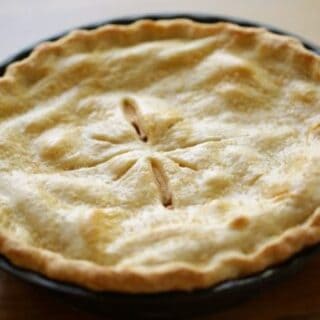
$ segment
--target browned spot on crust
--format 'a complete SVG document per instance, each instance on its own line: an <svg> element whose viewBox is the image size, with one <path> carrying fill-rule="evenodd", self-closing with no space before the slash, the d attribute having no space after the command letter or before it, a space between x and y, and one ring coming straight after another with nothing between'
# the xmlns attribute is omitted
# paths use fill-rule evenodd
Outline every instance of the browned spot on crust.
<svg viewBox="0 0 320 320"><path fill-rule="evenodd" d="M119 209L105 210L101 208L96 208L92 210L92 211L87 221L80 226L80 231L87 246L89 250L87 251L88 257L86 258L94 259L98 262L106 264L111 264L116 262L116 257L111 254L106 254L102 248L105 244L110 242L121 232L121 228L119 222L125 218L125 212Z"/></svg>
<svg viewBox="0 0 320 320"><path fill-rule="evenodd" d="M233 229L237 230L241 230L247 227L250 221L249 220L247 216L241 215L232 220L229 224L229 226Z"/></svg>

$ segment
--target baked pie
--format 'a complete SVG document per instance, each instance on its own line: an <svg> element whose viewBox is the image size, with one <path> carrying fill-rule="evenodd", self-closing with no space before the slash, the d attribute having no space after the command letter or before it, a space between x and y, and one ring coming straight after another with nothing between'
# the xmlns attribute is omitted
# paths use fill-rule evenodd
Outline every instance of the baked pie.
<svg viewBox="0 0 320 320"><path fill-rule="evenodd" d="M320 242L320 57L304 48L300 42L292 38L273 34L263 29L242 27L228 23L203 24L181 19L162 21L143 20L127 26L109 25L90 31L75 31L58 40L38 46L27 59L11 64L0 81L0 252L15 264L35 271L54 279L77 284L90 289L137 293L204 288L225 280L252 274L284 260L305 247Z"/></svg>

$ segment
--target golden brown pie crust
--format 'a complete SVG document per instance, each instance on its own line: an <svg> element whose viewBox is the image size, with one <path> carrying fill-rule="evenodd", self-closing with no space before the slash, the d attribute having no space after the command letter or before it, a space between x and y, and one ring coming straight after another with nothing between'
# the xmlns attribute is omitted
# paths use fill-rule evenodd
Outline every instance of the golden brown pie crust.
<svg viewBox="0 0 320 320"><path fill-rule="evenodd" d="M0 81L0 252L15 264L41 273L51 278L77 284L91 289L138 293L204 288L225 280L248 275L285 260L303 248L320 241L320 58L307 50L296 39L273 34L263 29L247 28L227 23L205 24L180 19L167 21L140 21L128 26L108 25L92 31L75 31L60 40L38 46L29 57L10 66Z"/></svg>

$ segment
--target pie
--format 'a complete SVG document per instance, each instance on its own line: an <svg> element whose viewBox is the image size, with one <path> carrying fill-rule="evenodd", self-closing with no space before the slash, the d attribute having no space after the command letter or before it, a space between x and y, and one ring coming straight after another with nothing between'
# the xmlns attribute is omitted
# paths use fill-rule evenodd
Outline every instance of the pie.
<svg viewBox="0 0 320 320"><path fill-rule="evenodd" d="M41 44L24 60L11 64L0 81L0 252L14 264L40 273L50 278L75 284L95 290L144 293L205 288L226 280L253 274L285 260L302 249L320 241L320 57L304 48L298 40L274 34L259 28L249 28L227 23L203 24L184 19L158 21L144 20L126 26L108 25L89 31L75 31L57 41Z"/></svg>

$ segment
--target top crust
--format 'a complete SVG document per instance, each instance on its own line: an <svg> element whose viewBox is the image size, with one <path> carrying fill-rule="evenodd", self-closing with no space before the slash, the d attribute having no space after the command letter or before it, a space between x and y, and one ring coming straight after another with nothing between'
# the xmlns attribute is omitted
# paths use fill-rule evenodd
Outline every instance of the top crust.
<svg viewBox="0 0 320 320"><path fill-rule="evenodd" d="M0 252L17 265L39 272L51 278L77 284L90 289L137 293L204 288L222 281L248 275L285 260L303 248L319 242L320 200L320 57L305 49L296 39L273 34L263 29L242 27L228 23L205 24L179 19L158 21L144 20L127 26L109 25L90 31L75 31L55 42L40 44L27 59L11 64L0 81Z"/></svg>

